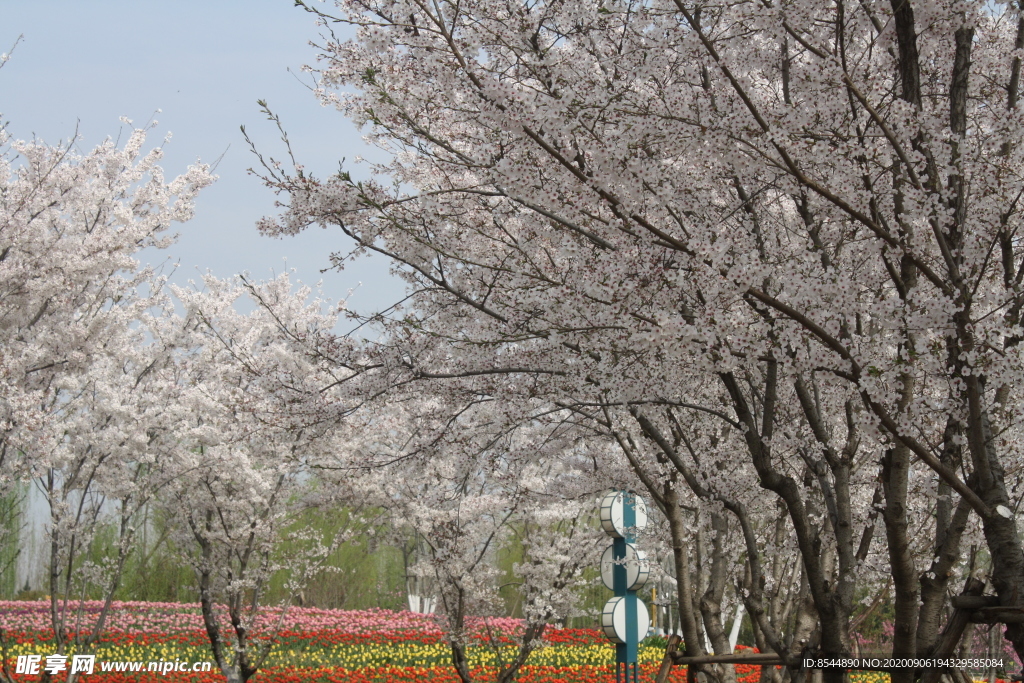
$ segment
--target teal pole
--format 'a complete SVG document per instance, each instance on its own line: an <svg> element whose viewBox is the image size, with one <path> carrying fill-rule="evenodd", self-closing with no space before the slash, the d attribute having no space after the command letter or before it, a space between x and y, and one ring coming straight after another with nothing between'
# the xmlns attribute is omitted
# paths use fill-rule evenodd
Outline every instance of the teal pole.
<svg viewBox="0 0 1024 683"><path fill-rule="evenodd" d="M624 679L626 683L636 683L638 679L638 631L637 598L636 591L627 590L627 568L625 564L627 544L636 541L634 530L636 525L635 494L623 490L623 523L627 530L625 538L616 538L613 542L613 552L616 563L613 569L614 595L624 597L626 616L626 642L616 644L616 681L619 683Z"/></svg>

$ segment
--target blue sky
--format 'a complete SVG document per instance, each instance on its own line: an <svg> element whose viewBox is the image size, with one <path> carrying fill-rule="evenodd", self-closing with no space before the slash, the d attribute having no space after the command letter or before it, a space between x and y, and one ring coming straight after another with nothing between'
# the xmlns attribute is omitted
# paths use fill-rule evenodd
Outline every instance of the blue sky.
<svg viewBox="0 0 1024 683"><path fill-rule="evenodd" d="M340 234L314 228L299 236L277 240L259 236L253 225L259 217L274 213L274 195L245 170L256 163L238 129L242 124L266 154L281 152L276 129L260 112L256 101L264 98L283 121L300 162L316 174L332 173L341 157L381 158L380 152L364 145L360 133L338 111L322 108L309 90L310 75L300 72L303 64L315 64L317 51L308 44L320 36L314 17L286 0L164 0L38 0L19 2L0 3L0 52L7 52L20 34L25 36L0 74L0 112L14 138L36 137L51 143L71 137L77 128L84 149L122 132L121 115L140 125L154 117L160 124L150 135L151 146L158 146L169 131L173 135L161 164L169 178L197 159L210 163L225 154L216 171L221 179L199 196L195 220L178 227L180 241L166 253L181 264L174 280L181 283L208 269L222 278L245 270L259 280L293 267L297 278L311 285L322 279L324 294L336 300L358 287L349 304L359 310L377 310L400 298L402 290L383 259L370 259L338 272L319 273L329 265L328 253L348 246ZM163 257L150 252L145 255L155 264Z"/></svg>

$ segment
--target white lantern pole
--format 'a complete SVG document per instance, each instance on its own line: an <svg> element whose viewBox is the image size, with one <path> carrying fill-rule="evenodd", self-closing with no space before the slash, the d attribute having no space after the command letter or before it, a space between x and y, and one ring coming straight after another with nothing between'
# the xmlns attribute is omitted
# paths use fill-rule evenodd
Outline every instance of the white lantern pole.
<svg viewBox="0 0 1024 683"><path fill-rule="evenodd" d="M637 536L647 525L647 507L642 497L627 491L616 491L606 496L601 502L601 521L603 529L614 539L612 546L602 556L602 578L606 586L614 590L615 596L606 603L602 613L602 626L607 637L616 643L616 683L639 683L638 657L638 646L650 629L650 617L646 606L637 596L637 591L643 588L649 575L649 566L645 554L633 545Z"/></svg>

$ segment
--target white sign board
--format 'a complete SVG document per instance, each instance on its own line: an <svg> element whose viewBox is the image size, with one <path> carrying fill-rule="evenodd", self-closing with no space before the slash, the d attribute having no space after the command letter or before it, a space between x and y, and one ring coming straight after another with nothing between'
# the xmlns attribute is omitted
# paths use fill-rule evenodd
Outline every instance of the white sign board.
<svg viewBox="0 0 1024 683"><path fill-rule="evenodd" d="M623 643L627 642L626 617L626 598L620 596L611 598L602 609L602 628L606 636L615 643ZM640 599L635 600L637 608L636 642L642 641L648 634L650 627L650 617L646 606Z"/></svg>
<svg viewBox="0 0 1024 683"><path fill-rule="evenodd" d="M646 528L648 521L647 506L643 499L639 496L621 491L616 491L605 496L601 503L600 513L602 527L607 534L616 538L625 538L627 534L627 529L631 530L633 536L639 535ZM635 520L632 525L627 526L624 519L627 496L631 497L634 504Z"/></svg>
<svg viewBox="0 0 1024 683"><path fill-rule="evenodd" d="M650 573L650 565L645 551L636 549L632 543L626 543L626 559L620 562L626 568L626 583L625 590L632 591L641 590L647 583ZM606 549L602 556L600 567L603 584L610 590L614 590L614 568L616 564L614 556L614 546Z"/></svg>

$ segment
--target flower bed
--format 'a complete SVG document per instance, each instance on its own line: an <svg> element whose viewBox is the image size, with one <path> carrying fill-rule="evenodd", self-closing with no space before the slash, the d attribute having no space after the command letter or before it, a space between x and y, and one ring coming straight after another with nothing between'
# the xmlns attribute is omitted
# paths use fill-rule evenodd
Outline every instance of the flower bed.
<svg viewBox="0 0 1024 683"><path fill-rule="evenodd" d="M277 632L274 649L253 683L459 683L441 627L434 617L407 612L322 610L313 608L292 608L286 611L268 610L257 623L255 634ZM160 682L209 683L225 680L218 671L200 673L100 672L99 662L213 661L198 606L173 603L115 603L108 621L109 627L96 646L96 672L82 677L83 683L153 683ZM545 633L544 644L531 655L518 680L522 683L612 683L614 679L614 648L597 630L551 628ZM48 602L0 602L0 625L7 637L12 672L18 655L52 655L52 633L48 628ZM471 620L468 655L479 681L492 681L500 659L509 659L523 626L520 620L499 618ZM652 639L641 645L640 658L643 681L652 681L664 654L664 642ZM91 625L101 609L98 603L86 603L75 623L82 630ZM740 683L757 683L761 667L738 665L736 674ZM888 675L862 671L850 677L856 683L887 683ZM680 683L686 680L685 668L675 667L669 680ZM38 681L38 676L15 676L15 681ZM53 680L65 680L62 673Z"/></svg>

